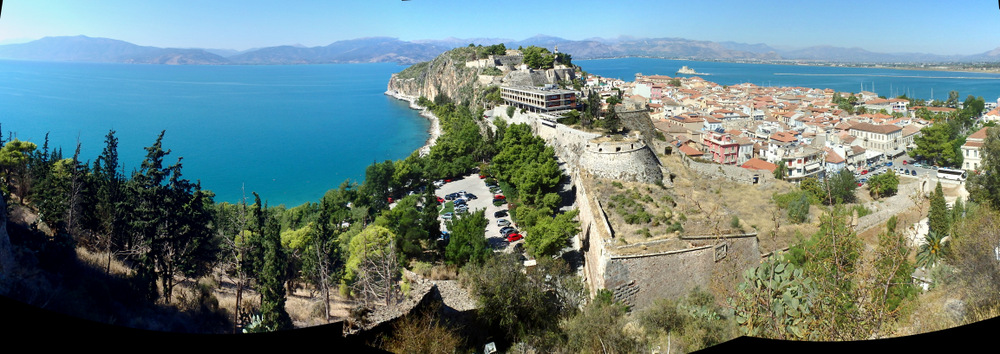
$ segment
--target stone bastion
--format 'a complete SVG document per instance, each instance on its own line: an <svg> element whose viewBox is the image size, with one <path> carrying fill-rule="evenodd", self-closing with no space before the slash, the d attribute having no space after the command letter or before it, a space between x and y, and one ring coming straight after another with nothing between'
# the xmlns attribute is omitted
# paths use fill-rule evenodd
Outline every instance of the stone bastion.
<svg viewBox="0 0 1000 354"><path fill-rule="evenodd" d="M588 140L580 157L580 166L594 176L607 179L653 183L663 180L663 174L659 162L654 153L647 145L643 139L636 136L631 136L618 140L604 137Z"/></svg>

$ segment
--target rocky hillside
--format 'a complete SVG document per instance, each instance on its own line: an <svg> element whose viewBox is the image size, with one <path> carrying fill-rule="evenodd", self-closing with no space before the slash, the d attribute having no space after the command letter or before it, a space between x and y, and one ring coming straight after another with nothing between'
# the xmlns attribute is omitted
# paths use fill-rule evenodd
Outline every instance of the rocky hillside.
<svg viewBox="0 0 1000 354"><path fill-rule="evenodd" d="M477 59L476 48L465 47L453 49L443 53L431 61L415 64L400 72L392 75L388 84L388 91L395 91L403 95L415 97L423 96L429 99L434 99L439 93L443 93L455 102L472 102L477 95L472 94L478 90L483 90L488 86L478 83L478 76L483 69L464 66L466 61Z"/></svg>

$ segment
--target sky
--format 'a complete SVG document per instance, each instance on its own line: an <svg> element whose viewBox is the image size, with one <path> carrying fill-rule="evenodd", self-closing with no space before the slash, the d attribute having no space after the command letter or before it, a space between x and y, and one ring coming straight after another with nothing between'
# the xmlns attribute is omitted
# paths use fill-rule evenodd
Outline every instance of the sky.
<svg viewBox="0 0 1000 354"><path fill-rule="evenodd" d="M669 37L722 42L763 43L776 48L789 49L823 45L860 48L881 53L915 52L948 55L978 54L1000 47L1000 8L991 1L890 0L780 1L692 0L626 1L532 1L510 0L495 2L448 0L274 1L252 0L88 0L3 0L0 16L0 44L23 42L49 36L86 36L111 38L147 46L183 48L246 49L283 45L324 46L339 40L381 36L410 40L457 38L501 38L520 40L541 34L574 40L625 36L655 38Z"/></svg>

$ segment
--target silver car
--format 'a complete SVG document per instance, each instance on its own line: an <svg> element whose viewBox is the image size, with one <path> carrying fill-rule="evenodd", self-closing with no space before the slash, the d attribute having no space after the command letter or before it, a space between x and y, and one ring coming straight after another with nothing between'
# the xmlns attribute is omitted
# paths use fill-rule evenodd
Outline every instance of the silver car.
<svg viewBox="0 0 1000 354"><path fill-rule="evenodd" d="M503 227L510 226L510 221L505 219L498 219L497 222L497 226L502 228Z"/></svg>

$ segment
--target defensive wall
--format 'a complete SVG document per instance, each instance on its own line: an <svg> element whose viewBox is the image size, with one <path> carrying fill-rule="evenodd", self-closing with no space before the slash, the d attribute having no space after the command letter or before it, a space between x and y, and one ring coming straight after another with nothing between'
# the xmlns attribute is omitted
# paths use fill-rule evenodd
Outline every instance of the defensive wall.
<svg viewBox="0 0 1000 354"><path fill-rule="evenodd" d="M774 183L775 179L772 173L765 170L753 170L744 168L734 165L724 165L712 162L705 162L697 161L680 152L675 148L672 153L680 156L682 163L697 175L703 178L714 179L724 179L747 185L755 185L768 186Z"/></svg>
<svg viewBox="0 0 1000 354"><path fill-rule="evenodd" d="M691 245L687 248L660 252L631 254L631 252L615 253L625 248L640 249L647 245L642 242L625 246L615 246L606 253L606 259L602 260L603 280L603 288L610 290L615 299L639 311L651 305L659 298L682 298L696 288L708 291L711 287L713 278L729 278L735 275L742 274L743 270L759 263L761 257L756 232L748 234L735 234L720 236L680 236Z"/></svg>
<svg viewBox="0 0 1000 354"><path fill-rule="evenodd" d="M525 123L554 150L559 159L566 163L567 173L572 176L576 192L576 206L579 210L581 252L584 256L583 275L592 296L598 289L609 289L620 300L636 309L646 308L660 298L681 298L697 287L709 291L714 276L741 274L743 270L759 263L761 256L756 233L744 234L729 233L719 236L678 236L685 246L666 251L644 252L646 246L653 246L665 240L620 245L601 203L596 197L589 194L584 181L597 178L640 181L650 183L669 174L662 166L653 150L645 141L640 119L645 112L635 112L629 119L633 135L620 140L614 140L597 134L580 131L554 122L555 117L516 111L513 118L507 118L505 105L493 110L493 115L501 117L510 124ZM689 161L685 165L714 178L735 178L752 183L753 172L739 167ZM758 184L768 178L769 173L759 173ZM666 241L677 243L677 236ZM669 179L663 182L670 186Z"/></svg>
<svg viewBox="0 0 1000 354"><path fill-rule="evenodd" d="M597 177L614 180L637 181L647 183L655 183L663 180L663 173L660 167L660 163L653 152L640 137L631 137L626 139L617 141L608 139L593 139L588 141L581 156L580 165L593 175Z"/></svg>

